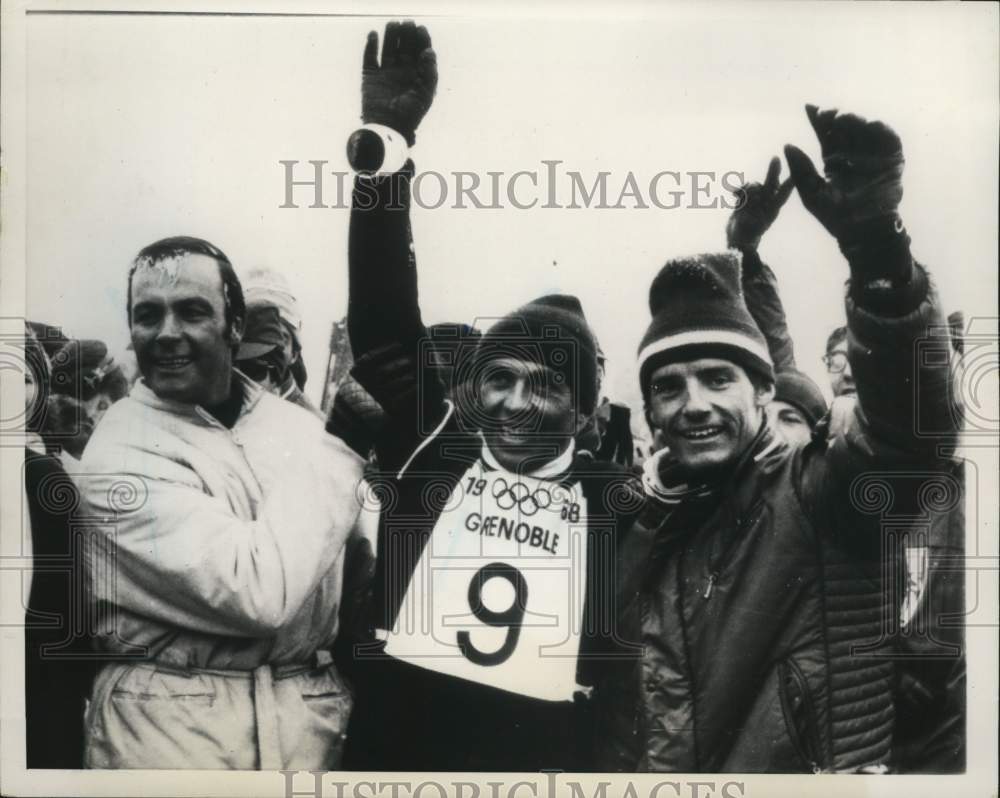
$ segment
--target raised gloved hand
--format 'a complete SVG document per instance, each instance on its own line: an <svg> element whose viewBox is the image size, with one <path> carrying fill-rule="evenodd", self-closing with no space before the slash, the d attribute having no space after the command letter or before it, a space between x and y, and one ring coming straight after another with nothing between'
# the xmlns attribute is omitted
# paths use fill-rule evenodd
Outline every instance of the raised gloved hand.
<svg viewBox="0 0 1000 798"><path fill-rule="evenodd" d="M902 179L904 161L900 139L897 134L882 122L869 122L853 114L840 114L835 110L820 111L816 106L806 105L806 112L820 142L826 178L820 176L808 156L792 145L785 146L785 153L794 183L804 205L836 239L852 270L851 293L868 306L888 313L901 314L913 308L925 292L925 282L919 270L914 270L909 248L910 239L897 212L903 194Z"/></svg>
<svg viewBox="0 0 1000 798"><path fill-rule="evenodd" d="M782 207L787 200L794 186L791 177L780 183L781 161L775 156L770 162L767 174L763 184L755 182L742 186L734 192L738 204L726 224L727 247L743 250L757 248L763 235L775 221Z"/></svg>
<svg viewBox="0 0 1000 798"><path fill-rule="evenodd" d="M414 355L398 342L394 341L376 347L357 358L350 374L390 416L399 417L401 413L412 412L412 408L416 406L421 374Z"/></svg>
<svg viewBox="0 0 1000 798"><path fill-rule="evenodd" d="M392 128L404 136L411 147L415 141L415 131L431 105L438 81L436 58L427 29L410 21L387 23L384 33L380 65L378 57L378 35L375 31L369 32L363 58L362 89L362 119L364 123L380 124Z"/></svg>
<svg viewBox="0 0 1000 798"><path fill-rule="evenodd" d="M786 145L785 154L794 182L804 205L830 233L842 243L855 237L859 228L882 223L896 225L898 218L896 212L903 193L901 181L904 161L900 139L893 130L880 121L869 122L852 114L840 114L835 110L820 111L816 106L806 105L806 112L820 142L826 179L820 177L808 156L795 146Z"/></svg>

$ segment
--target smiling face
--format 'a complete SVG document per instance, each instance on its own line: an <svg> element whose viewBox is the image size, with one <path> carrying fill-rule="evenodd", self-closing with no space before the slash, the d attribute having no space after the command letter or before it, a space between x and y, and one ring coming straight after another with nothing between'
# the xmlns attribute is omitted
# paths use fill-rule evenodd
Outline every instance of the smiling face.
<svg viewBox="0 0 1000 798"><path fill-rule="evenodd" d="M224 401L229 394L232 366L232 341L226 322L222 280L217 262L209 256L187 253L157 264L140 267L135 273L132 284L131 337L138 365L148 387L161 398L210 407Z"/></svg>
<svg viewBox="0 0 1000 798"><path fill-rule="evenodd" d="M571 389L561 374L549 367L511 357L502 357L491 361L484 373L478 390L479 411L483 420L482 430L491 451L502 466L515 472L531 460L534 466L564 450L586 419L578 419Z"/></svg>
<svg viewBox="0 0 1000 798"><path fill-rule="evenodd" d="M672 457L684 471L696 475L731 465L747 448L759 431L763 418L763 409L773 396L773 386L757 388L742 368L727 359L702 358L696 360L665 365L652 372L647 410L647 416L652 426L660 432L664 443L670 450Z"/></svg>

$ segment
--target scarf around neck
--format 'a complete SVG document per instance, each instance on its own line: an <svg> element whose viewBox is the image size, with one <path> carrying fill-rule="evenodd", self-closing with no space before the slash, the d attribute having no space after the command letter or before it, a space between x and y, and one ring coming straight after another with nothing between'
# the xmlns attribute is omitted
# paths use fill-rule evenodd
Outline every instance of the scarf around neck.
<svg viewBox="0 0 1000 798"><path fill-rule="evenodd" d="M746 451L731 468L719 473L710 480L696 481L686 479L678 463L670 458L669 450L665 449L654 454L644 462L642 480L645 493L660 503L668 505L678 505L692 501L700 501L715 496L734 474L742 470L748 461L760 462L778 455L787 449L788 444L773 432L765 420L760 430Z"/></svg>

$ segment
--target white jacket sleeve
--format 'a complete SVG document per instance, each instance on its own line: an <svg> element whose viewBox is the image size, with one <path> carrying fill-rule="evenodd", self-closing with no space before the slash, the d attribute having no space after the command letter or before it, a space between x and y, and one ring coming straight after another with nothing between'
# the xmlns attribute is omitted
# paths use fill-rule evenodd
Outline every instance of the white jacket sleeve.
<svg viewBox="0 0 1000 798"><path fill-rule="evenodd" d="M272 635L294 617L335 562L360 511L356 490L362 474L362 460L340 441L321 433L309 448L267 486L255 521L242 520L235 514L226 498L207 494L197 485L176 479L179 464L147 452L145 474L87 474L82 488L89 513L109 521L99 526L91 571L94 596L134 612L176 625L213 634L260 637Z"/></svg>

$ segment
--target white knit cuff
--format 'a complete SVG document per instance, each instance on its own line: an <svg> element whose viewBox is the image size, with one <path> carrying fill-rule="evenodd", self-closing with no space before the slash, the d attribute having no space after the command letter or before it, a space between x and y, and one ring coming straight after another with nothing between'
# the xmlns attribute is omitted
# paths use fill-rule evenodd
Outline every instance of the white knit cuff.
<svg viewBox="0 0 1000 798"><path fill-rule="evenodd" d="M360 130L368 130L379 136L384 148L384 154L382 164L372 176L382 176L396 173L402 169L409 157L409 149L405 137L397 131L387 126L374 123L366 123L361 126Z"/></svg>

